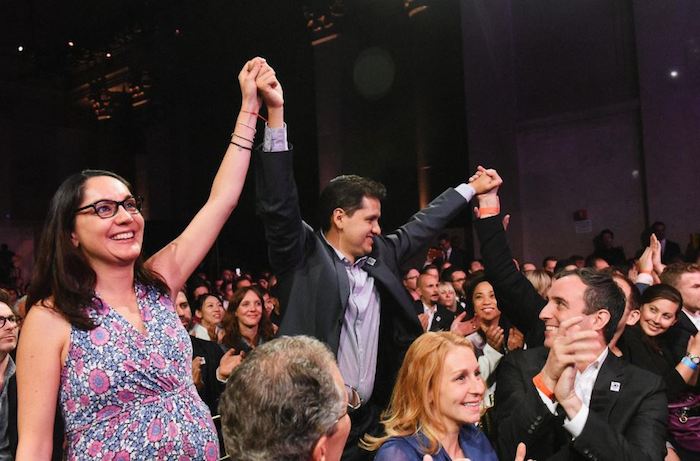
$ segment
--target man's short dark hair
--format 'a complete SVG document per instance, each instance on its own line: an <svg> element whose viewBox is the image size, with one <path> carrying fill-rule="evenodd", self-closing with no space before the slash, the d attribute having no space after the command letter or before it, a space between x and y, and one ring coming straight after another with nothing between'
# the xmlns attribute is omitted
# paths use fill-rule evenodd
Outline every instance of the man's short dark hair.
<svg viewBox="0 0 700 461"><path fill-rule="evenodd" d="M330 229L331 217L335 209L342 208L350 217L356 211L362 207L362 202L364 197L374 198L382 202L386 196L386 189L384 185L371 179L355 175L343 175L332 179L328 185L322 191L319 198L319 209L318 213L321 229L325 232Z"/></svg>
<svg viewBox="0 0 700 461"><path fill-rule="evenodd" d="M0 287L0 302L7 304L9 307L11 298L9 293L4 289Z"/></svg>
<svg viewBox="0 0 700 461"><path fill-rule="evenodd" d="M542 263L542 267L546 267L547 260L548 261L557 261L557 258L553 256L547 256L543 259Z"/></svg>
<svg viewBox="0 0 700 461"><path fill-rule="evenodd" d="M670 285L677 289L679 289L680 278L687 273L693 273L700 272L700 264L684 262L680 262L676 263L673 263L666 266L660 277L662 283Z"/></svg>
<svg viewBox="0 0 700 461"><path fill-rule="evenodd" d="M222 431L227 453L231 458L240 461L293 460L297 461L308 460L317 441L325 434L333 434L337 427L336 423L346 410L345 400L332 375L334 358L328 347L316 339L307 336L280 337L254 349L233 372L221 397L219 408L222 420Z"/></svg>
<svg viewBox="0 0 700 461"><path fill-rule="evenodd" d="M569 276L577 276L586 286L583 296L585 304L584 314L592 314L602 309L607 310L610 314L610 320L603 331L606 342L610 342L613 337L618 324L624 313L626 303L626 299L624 293L614 280L612 275L589 268L583 268L567 271L563 271L555 276L556 280Z"/></svg>

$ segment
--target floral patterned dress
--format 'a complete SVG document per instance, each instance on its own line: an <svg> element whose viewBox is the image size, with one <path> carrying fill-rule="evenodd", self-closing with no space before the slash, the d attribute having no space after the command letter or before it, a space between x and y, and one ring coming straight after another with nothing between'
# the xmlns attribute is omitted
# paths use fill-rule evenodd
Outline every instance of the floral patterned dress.
<svg viewBox="0 0 700 461"><path fill-rule="evenodd" d="M136 283L135 291L147 334L142 334L117 312L98 300L89 313L98 326L90 332L72 328L70 349L61 375L60 402L65 422L68 460L92 460L115 461L138 460L216 460L218 456L218 440L209 410L199 397L192 381L191 366L191 343L174 310L172 300L155 289Z"/></svg>

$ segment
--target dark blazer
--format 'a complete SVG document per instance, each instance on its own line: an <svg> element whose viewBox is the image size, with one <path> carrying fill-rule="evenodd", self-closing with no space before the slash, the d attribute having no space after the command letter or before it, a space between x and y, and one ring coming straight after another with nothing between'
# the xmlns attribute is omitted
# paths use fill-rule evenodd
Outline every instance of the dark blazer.
<svg viewBox="0 0 700 461"><path fill-rule="evenodd" d="M639 367L661 376L664 380L668 400L672 402L678 399L683 392L695 391L700 390L700 386L696 386L694 391L692 386L689 386L675 368L683 356L674 355L667 340L671 338L664 335L657 338L658 351L645 336L638 324L633 326L627 326L617 345L621 351L625 360Z"/></svg>
<svg viewBox="0 0 700 461"><path fill-rule="evenodd" d="M498 433L497 445L500 459L513 460L518 442L524 442L527 447L527 457L540 461L551 460L610 460L659 461L664 459L666 451L665 443L666 435L667 402L661 377L630 364L609 353L598 374L591 397L590 412L582 432L574 441L562 426L565 415L554 416L542 401L531 379L540 372L547 358L548 350L543 347L510 353L501 361L495 397L496 404L494 417ZM619 391L614 391L615 383L619 383Z"/></svg>
<svg viewBox="0 0 700 461"><path fill-rule="evenodd" d="M458 248L452 247L449 257L446 261L452 264L451 265L455 267L463 270L467 270L469 268L465 268L466 260L466 255L464 251ZM445 262L443 257L441 256L434 261L434 263L437 267L441 267Z"/></svg>
<svg viewBox="0 0 700 461"><path fill-rule="evenodd" d="M301 218L297 190L293 174L292 151L270 153L257 151L256 164L257 211L264 223L270 263L278 278L276 293L284 310L279 335L311 335L326 343L337 354L343 317L349 297L349 282L345 267L320 233L316 232ZM374 278L381 302L379 341L375 385L372 400L383 406L388 400L405 351L422 330L410 296L402 284L400 268L413 256L424 249L445 226L467 205L467 200L453 189L448 189L396 231L374 238L373 249L362 269Z"/></svg>
<svg viewBox="0 0 700 461"><path fill-rule="evenodd" d="M437 332L438 331L450 331L451 324L455 317L455 314L442 305L437 303L437 308L429 331ZM417 315L424 313L422 301L420 300L415 301L414 305Z"/></svg>
<svg viewBox="0 0 700 461"><path fill-rule="evenodd" d="M475 220L475 227L481 246L481 253L484 264L486 277L492 285L497 299L499 308L511 323L523 333L528 347L534 347L542 345L544 341L544 324L539 318L539 313L548 302L538 294L533 286L514 265L512 255L502 223L502 216L498 216Z"/></svg>
<svg viewBox="0 0 700 461"><path fill-rule="evenodd" d="M682 254L681 249L678 243L671 241L667 239L664 250L661 255L662 263L665 264L670 264L677 261L682 260Z"/></svg>
<svg viewBox="0 0 700 461"><path fill-rule="evenodd" d="M8 381L8 420L7 433L11 452L15 457L18 446L17 405L17 389L16 374L13 374ZM64 424L60 406L57 401L57 406L54 420L53 439L53 446L51 458L52 461L61 461L63 458L64 432Z"/></svg>
<svg viewBox="0 0 700 461"><path fill-rule="evenodd" d="M222 349L217 343L200 339L190 335L193 349L193 357L204 357L205 363L201 367L203 386L201 389L197 389L198 393L202 399L209 408L212 415L218 415L218 404L219 398L226 384L219 382L216 376L216 370L224 353Z"/></svg>

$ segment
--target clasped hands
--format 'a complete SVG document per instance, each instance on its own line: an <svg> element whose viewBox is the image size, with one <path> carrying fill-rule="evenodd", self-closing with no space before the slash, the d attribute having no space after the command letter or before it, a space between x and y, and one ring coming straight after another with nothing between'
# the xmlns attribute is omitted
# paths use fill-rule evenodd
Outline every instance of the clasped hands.
<svg viewBox="0 0 700 461"><path fill-rule="evenodd" d="M548 389L552 390L555 399L564 410L569 420L573 419L582 407L582 402L575 392L575 382L577 369L583 369L598 357L600 345L597 331L581 329L580 325L586 317L582 316L575 316L561 322L548 354L547 360L540 374L542 381Z"/></svg>

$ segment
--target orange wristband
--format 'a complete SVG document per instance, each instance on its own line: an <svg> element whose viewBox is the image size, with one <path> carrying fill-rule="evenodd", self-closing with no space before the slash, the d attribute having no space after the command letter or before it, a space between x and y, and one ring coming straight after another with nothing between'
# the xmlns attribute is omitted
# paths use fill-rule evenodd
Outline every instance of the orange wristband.
<svg viewBox="0 0 700 461"><path fill-rule="evenodd" d="M500 213L500 207L482 207L484 208L479 208L479 212L480 216L487 214L489 214L496 215Z"/></svg>
<svg viewBox="0 0 700 461"><path fill-rule="evenodd" d="M536 388L541 392L547 397L554 402L557 402L553 391L547 387L543 380L541 373L539 373L531 379Z"/></svg>

